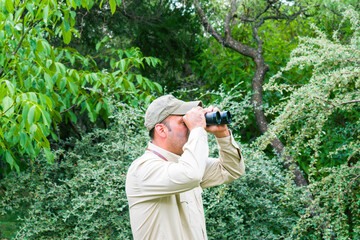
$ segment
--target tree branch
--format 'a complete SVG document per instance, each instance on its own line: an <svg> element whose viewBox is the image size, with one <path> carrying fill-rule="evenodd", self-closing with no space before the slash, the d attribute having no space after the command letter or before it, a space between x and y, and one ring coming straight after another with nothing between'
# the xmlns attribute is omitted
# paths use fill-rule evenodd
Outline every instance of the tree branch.
<svg viewBox="0 0 360 240"><path fill-rule="evenodd" d="M79 105L79 104L75 104L73 105L67 109L66 109L63 111L59 113L62 114L68 111L69 111L75 107ZM86 97L80 104L82 103L88 99Z"/></svg>
<svg viewBox="0 0 360 240"><path fill-rule="evenodd" d="M233 18L234 14L236 11L236 0L233 0L231 3L231 9L228 14L225 20L225 24L224 28L225 34L225 39L230 39L231 35L230 24L231 19Z"/></svg>
<svg viewBox="0 0 360 240"><path fill-rule="evenodd" d="M15 102L13 102L11 106L6 110L0 114L0 116L5 115L7 111L8 112L15 104Z"/></svg>
<svg viewBox="0 0 360 240"><path fill-rule="evenodd" d="M262 15L269 10L272 5L278 1L276 0L274 1L268 1L268 3L264 10L258 14L255 18L255 19L259 19L261 15Z"/></svg>
<svg viewBox="0 0 360 240"><path fill-rule="evenodd" d="M360 102L360 100L352 100L350 101L341 103L336 105L337 106L343 105L347 104L356 103Z"/></svg>
<svg viewBox="0 0 360 240"><path fill-rule="evenodd" d="M206 31L214 37L220 44L224 45L224 38L210 25L209 21L206 17L198 1L199 0L196 0L194 1L195 7L203 25Z"/></svg>
<svg viewBox="0 0 360 240"><path fill-rule="evenodd" d="M28 32L32 29L35 24L36 23L33 23L22 36L17 46L17 47L12 54L12 56L15 56L23 42ZM5 71L5 66L1 69L0 74L0 78L3 77L4 69ZM11 58L7 64L8 65L12 62L13 58Z"/></svg>

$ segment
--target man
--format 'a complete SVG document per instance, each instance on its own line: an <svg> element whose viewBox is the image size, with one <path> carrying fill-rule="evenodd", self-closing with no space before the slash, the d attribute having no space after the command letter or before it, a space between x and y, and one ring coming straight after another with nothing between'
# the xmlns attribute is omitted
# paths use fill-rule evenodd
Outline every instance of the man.
<svg viewBox="0 0 360 240"><path fill-rule="evenodd" d="M135 240L143 240L148 239L163 240L190 240L207 239L204 213L201 195L203 188L214 186L233 181L243 175L245 170L244 162L239 149L231 133L225 125L206 126L205 113L219 109L212 107L203 109L201 101L185 102L177 99L171 95L167 95L154 100L149 106L145 115L145 125L151 135L151 140L144 154L133 162L128 170L126 182L126 192L129 203L131 228ZM213 134L217 137L220 159L209 158L209 151L207 133Z"/></svg>

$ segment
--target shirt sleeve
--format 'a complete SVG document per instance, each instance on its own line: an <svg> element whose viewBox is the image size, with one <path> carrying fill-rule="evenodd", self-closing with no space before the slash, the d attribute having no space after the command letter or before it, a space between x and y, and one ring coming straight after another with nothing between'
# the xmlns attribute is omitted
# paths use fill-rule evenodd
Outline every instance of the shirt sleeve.
<svg viewBox="0 0 360 240"><path fill-rule="evenodd" d="M201 187L204 188L221 185L222 184L231 182L241 177L245 172L245 167L243 158L240 150L232 135L222 138L217 138L217 141L219 149L219 158L208 158L204 175L201 183Z"/></svg>
<svg viewBox="0 0 360 240"><path fill-rule="evenodd" d="M132 186L127 189L128 194L134 197L139 196L146 197L147 200L186 191L199 186L204 174L209 151L206 131L202 128L196 128L190 132L188 141L183 148L184 152L179 159L178 162L168 162L155 156L151 156L154 158L147 158L130 167L127 180L127 186Z"/></svg>

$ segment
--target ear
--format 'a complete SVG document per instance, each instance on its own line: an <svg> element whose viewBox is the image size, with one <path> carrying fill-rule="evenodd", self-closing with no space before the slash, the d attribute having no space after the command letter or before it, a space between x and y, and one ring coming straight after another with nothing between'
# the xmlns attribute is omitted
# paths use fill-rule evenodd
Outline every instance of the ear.
<svg viewBox="0 0 360 240"><path fill-rule="evenodd" d="M157 124L155 127L155 135L159 136L161 138L166 138L168 133L168 131L167 127L163 124Z"/></svg>

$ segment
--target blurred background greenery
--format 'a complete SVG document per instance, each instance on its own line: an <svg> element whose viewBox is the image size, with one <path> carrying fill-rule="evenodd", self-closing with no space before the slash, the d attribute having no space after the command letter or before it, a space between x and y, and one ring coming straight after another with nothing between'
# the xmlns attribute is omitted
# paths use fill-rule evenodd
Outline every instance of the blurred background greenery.
<svg viewBox="0 0 360 240"><path fill-rule="evenodd" d="M360 164L360 132L359 1L316 0L286 1L255 0L247 1L220 1L102 0L34 1L2 0L0 4L0 200L0 239L132 239L124 186L126 171L131 162L142 154L149 139L143 124L144 111L152 100L164 94L172 94L184 100L201 99L205 105L215 105L232 112L233 121L230 125L236 140L241 147L246 163L246 175L233 183L205 190L203 196L209 239L360 239ZM216 156L216 142L210 137L211 155Z"/></svg>

